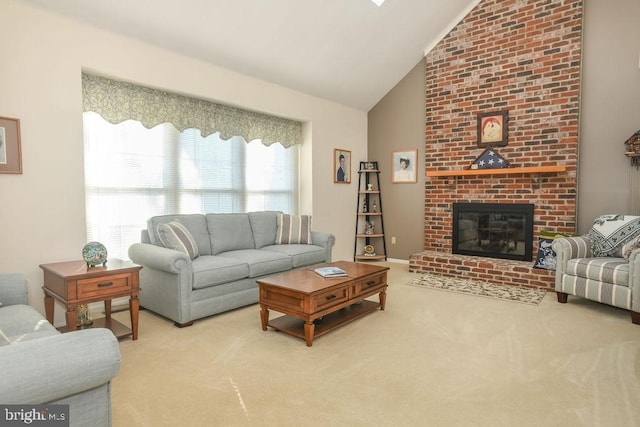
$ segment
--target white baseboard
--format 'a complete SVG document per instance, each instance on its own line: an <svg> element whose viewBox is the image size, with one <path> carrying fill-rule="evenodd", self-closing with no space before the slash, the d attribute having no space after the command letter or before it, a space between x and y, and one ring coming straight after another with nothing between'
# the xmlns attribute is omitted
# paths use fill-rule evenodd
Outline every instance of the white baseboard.
<svg viewBox="0 0 640 427"><path fill-rule="evenodd" d="M395 263L406 264L408 265L409 264L409 260L397 259L387 258L387 262L391 262Z"/></svg>

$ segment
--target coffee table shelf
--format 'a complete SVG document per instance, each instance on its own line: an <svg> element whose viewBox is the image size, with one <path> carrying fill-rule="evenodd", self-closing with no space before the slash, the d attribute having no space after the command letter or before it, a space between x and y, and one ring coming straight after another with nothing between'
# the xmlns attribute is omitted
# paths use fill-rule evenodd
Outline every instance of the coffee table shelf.
<svg viewBox="0 0 640 427"><path fill-rule="evenodd" d="M321 336L357 319L380 309L380 304L372 301L365 300L340 310L339 311L325 315L320 323L315 324L314 338ZM284 315L269 321L268 325L274 329L305 340L305 331L304 329L305 321L288 315Z"/></svg>

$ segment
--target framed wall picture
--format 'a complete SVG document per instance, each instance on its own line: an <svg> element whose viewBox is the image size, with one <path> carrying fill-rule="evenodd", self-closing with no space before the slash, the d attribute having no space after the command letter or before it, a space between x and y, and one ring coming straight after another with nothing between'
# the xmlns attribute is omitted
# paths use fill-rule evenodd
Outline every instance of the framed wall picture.
<svg viewBox="0 0 640 427"><path fill-rule="evenodd" d="M334 183L339 183L343 184L351 182L351 151L342 149L334 149L334 155L333 153L334 161Z"/></svg>
<svg viewBox="0 0 640 427"><path fill-rule="evenodd" d="M507 146L508 126L508 111L504 111L490 112L478 114L477 121L477 143L478 147L486 147Z"/></svg>
<svg viewBox="0 0 640 427"><path fill-rule="evenodd" d="M394 151L392 155L392 164L393 176L392 183L417 183L417 149L407 149L409 150Z"/></svg>
<svg viewBox="0 0 640 427"><path fill-rule="evenodd" d="M19 119L4 117L0 117L0 173L13 174L22 174L21 152L20 127Z"/></svg>

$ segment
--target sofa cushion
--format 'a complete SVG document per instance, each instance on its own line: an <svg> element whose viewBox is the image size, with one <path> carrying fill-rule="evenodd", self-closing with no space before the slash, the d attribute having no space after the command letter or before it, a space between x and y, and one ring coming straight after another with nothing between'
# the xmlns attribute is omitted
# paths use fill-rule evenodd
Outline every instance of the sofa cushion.
<svg viewBox="0 0 640 427"><path fill-rule="evenodd" d="M248 249L255 249L255 245L248 214L244 213L235 213L233 214L207 214L206 219L213 255L217 255L229 251Z"/></svg>
<svg viewBox="0 0 640 427"><path fill-rule="evenodd" d="M6 344L10 342L23 341L28 339L27 335L34 334L41 336L60 334L49 322L48 323L40 313L30 306L18 304L20 305L13 305L0 308L0 329L3 333L0 333L0 345Z"/></svg>
<svg viewBox="0 0 640 427"><path fill-rule="evenodd" d="M246 262L239 260L217 256L209 256L200 256L192 262L193 278L193 289L200 289L208 287L238 280L249 276L249 267Z"/></svg>
<svg viewBox="0 0 640 427"><path fill-rule="evenodd" d="M275 244L311 244L311 216L307 215L301 215L301 216L279 213L277 217L277 228Z"/></svg>
<svg viewBox="0 0 640 427"><path fill-rule="evenodd" d="M276 238L277 224L277 217L280 212L276 211L265 211L261 212L252 212L248 213L256 249L259 249L265 246L274 244Z"/></svg>
<svg viewBox="0 0 640 427"><path fill-rule="evenodd" d="M277 273L293 269L292 258L287 255L264 250L249 249L224 252L217 256L224 257L247 263L249 268L249 277L253 278L265 275Z"/></svg>
<svg viewBox="0 0 640 427"><path fill-rule="evenodd" d="M290 256L292 259L293 268L297 268L301 267L325 262L326 250L320 246L303 244L290 244L286 245L272 245L263 247L262 250L274 252Z"/></svg>
<svg viewBox="0 0 640 427"><path fill-rule="evenodd" d="M178 221L170 221L170 222L158 225L158 235L164 247L182 252L188 255L192 260L200 255L195 239L186 227Z"/></svg>
<svg viewBox="0 0 640 427"><path fill-rule="evenodd" d="M211 246L205 216L201 214L176 214L172 215L166 215L154 216L147 221L147 231L149 235L149 239L151 243L157 246L162 246L158 233L158 225L177 220L187 228L196 241L198 246L198 251L200 255L212 255Z"/></svg>
<svg viewBox="0 0 640 427"><path fill-rule="evenodd" d="M600 257L598 258L576 258L567 260L566 275L579 277L596 281L609 283L622 286L628 286L629 274L629 263L622 258L608 257Z"/></svg>

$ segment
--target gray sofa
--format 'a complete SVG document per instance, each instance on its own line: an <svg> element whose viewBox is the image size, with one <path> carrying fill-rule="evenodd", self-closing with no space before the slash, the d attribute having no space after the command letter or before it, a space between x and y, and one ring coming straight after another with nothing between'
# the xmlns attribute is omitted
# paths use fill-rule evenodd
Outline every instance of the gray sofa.
<svg viewBox="0 0 640 427"><path fill-rule="evenodd" d="M111 426L111 379L118 375L120 366L120 354L117 340L109 329L88 329L61 334L34 309L27 305L27 287L25 277L20 274L1 274L0 282L0 404L36 405L47 404L69 404L69 425L74 426Z"/></svg>
<svg viewBox="0 0 640 427"><path fill-rule="evenodd" d="M164 215L150 218L147 222L147 229L142 231L141 242L131 245L128 253L131 260L137 264L144 266L140 273L141 292L139 297L141 306L174 321L180 327L191 325L194 320L258 302L258 287L256 280L269 275L331 261L331 253L335 240L333 234L311 231L311 244L277 244L279 211L264 211L245 213ZM192 259L188 253L163 247L158 231L159 225L176 221L184 225L195 241L199 255Z"/></svg>

